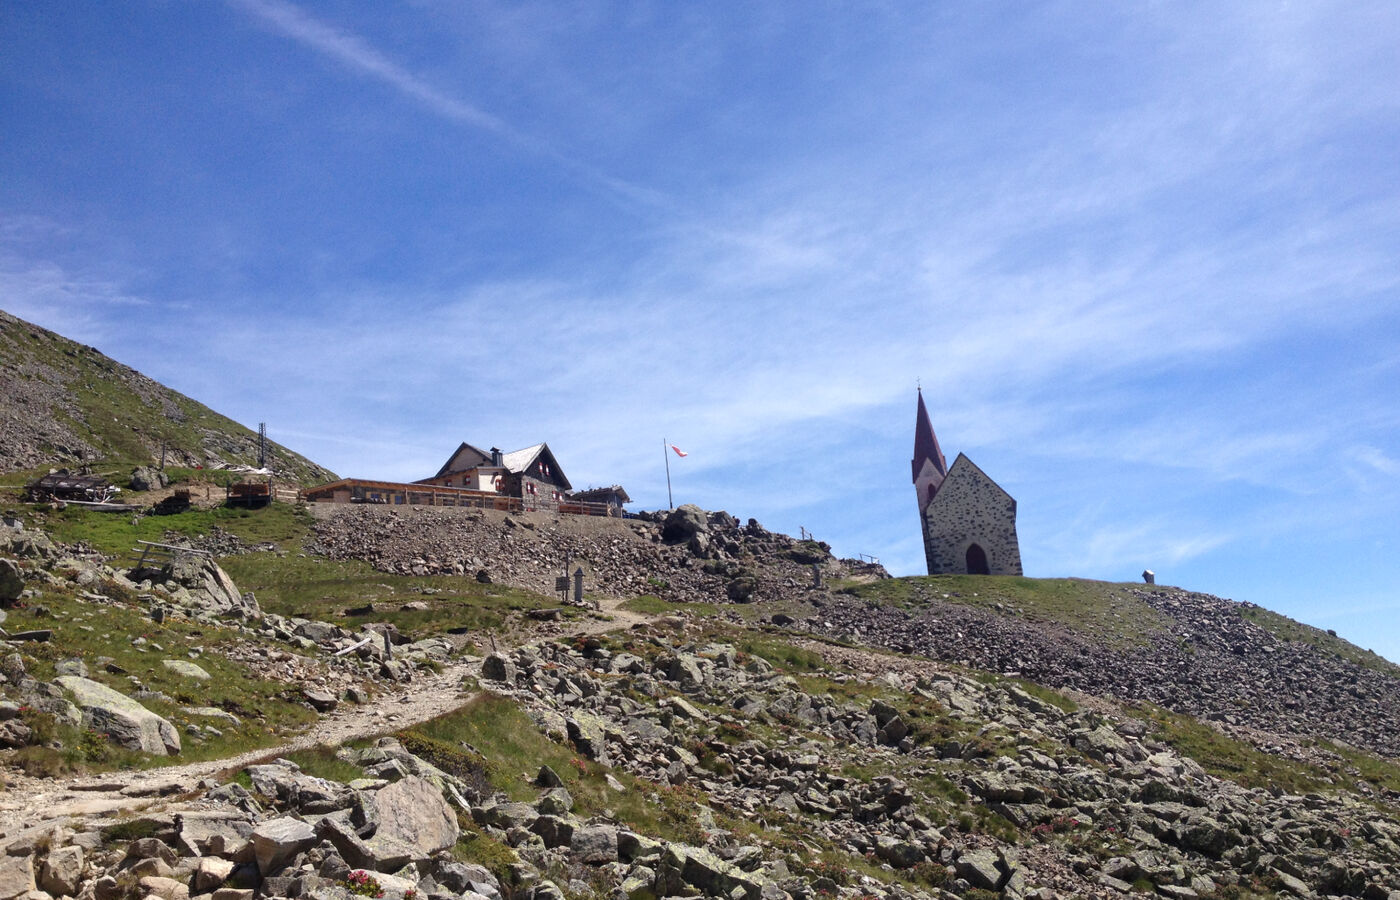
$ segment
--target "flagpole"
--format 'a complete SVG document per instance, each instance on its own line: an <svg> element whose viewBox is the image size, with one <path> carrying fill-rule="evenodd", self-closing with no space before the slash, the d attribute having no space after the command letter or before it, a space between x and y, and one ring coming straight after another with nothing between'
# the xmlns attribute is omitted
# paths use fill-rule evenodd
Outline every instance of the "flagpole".
<svg viewBox="0 0 1400 900"><path fill-rule="evenodd" d="M674 504L672 495L671 482L669 470L669 461L668 444L663 436L663 458L665 462L668 490L668 507L674 510Z"/></svg>

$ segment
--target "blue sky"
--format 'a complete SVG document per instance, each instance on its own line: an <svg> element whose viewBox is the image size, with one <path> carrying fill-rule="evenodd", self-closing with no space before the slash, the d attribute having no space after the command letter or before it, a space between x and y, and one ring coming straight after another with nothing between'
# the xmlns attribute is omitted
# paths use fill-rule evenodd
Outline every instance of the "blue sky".
<svg viewBox="0 0 1400 900"><path fill-rule="evenodd" d="M804 526L844 555L875 554L896 574L918 574L923 563L909 470L916 384L921 382L945 453L965 452L1016 497L1026 573L1127 580L1152 567L1161 581L1263 604L1400 659L1400 68L1400 7L1392 3L785 3L647 4L492 2L134 2L0 5L0 308L96 347L348 476L412 479L432 474L460 440L509 449L547 440L576 487L622 482L643 509L666 505L662 437L690 452L671 464L677 498L795 533Z"/></svg>

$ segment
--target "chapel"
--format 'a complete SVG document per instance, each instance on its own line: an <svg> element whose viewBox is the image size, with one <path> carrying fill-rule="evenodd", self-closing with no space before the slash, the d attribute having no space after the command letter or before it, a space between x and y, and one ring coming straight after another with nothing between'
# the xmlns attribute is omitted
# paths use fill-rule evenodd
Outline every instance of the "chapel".
<svg viewBox="0 0 1400 900"><path fill-rule="evenodd" d="M918 396L912 477L917 496L928 574L966 574L1023 575L1016 529L1016 501L963 453L959 453L952 466L948 466L940 448L920 388Z"/></svg>

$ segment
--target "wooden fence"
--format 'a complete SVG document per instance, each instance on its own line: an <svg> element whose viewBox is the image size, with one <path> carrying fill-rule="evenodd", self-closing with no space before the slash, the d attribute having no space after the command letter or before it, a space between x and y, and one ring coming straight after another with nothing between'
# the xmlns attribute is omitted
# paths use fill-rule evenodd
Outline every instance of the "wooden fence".
<svg viewBox="0 0 1400 900"><path fill-rule="evenodd" d="M301 498L307 502L429 506L489 509L509 512L532 511L556 511L563 514L597 516L622 516L622 510L605 504L562 501L542 501L533 497L526 500L493 492L441 486L348 479L344 479L301 492Z"/></svg>

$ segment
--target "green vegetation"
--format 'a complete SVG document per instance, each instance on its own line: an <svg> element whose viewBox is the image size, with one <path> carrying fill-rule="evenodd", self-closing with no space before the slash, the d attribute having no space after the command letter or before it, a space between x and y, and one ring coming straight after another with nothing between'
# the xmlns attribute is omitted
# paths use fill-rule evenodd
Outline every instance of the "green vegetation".
<svg viewBox="0 0 1400 900"><path fill-rule="evenodd" d="M732 604L718 604L702 602L690 602L668 601L652 594L644 594L625 601L622 605L622 609L649 615L688 614L698 618L711 619L724 616L752 623L765 618L777 612L791 612L791 605L776 603L754 604L750 603Z"/></svg>
<svg viewBox="0 0 1400 900"><path fill-rule="evenodd" d="M813 540L804 540L796 543L783 554L793 561L804 565L820 563L831 557L828 549L818 542Z"/></svg>
<svg viewBox="0 0 1400 900"><path fill-rule="evenodd" d="M476 631L501 630L510 613L556 606L551 598L503 585L481 584L465 576L397 576L375 570L369 563L357 560L329 560L313 556L251 553L219 559L220 564L242 590L254 592L264 612L342 624L353 631L363 622L389 622L409 636L424 637L460 627ZM404 609L410 602L427 608Z"/></svg>
<svg viewBox="0 0 1400 900"><path fill-rule="evenodd" d="M454 857L461 861L482 865L506 886L514 882L510 866L520 860L511 847L496 840L478 828L464 812L458 812L460 835L451 852Z"/></svg>
<svg viewBox="0 0 1400 900"><path fill-rule="evenodd" d="M122 843L157 836L166 828L166 824L157 819L146 817L133 817L109 825L102 829L101 833L105 841L116 843Z"/></svg>
<svg viewBox="0 0 1400 900"><path fill-rule="evenodd" d="M1060 626L1115 646L1137 645L1166 628L1166 619L1149 605L1128 593L1128 585L1075 579L1037 579L1008 576L937 575L890 579L845 587L843 591L872 603L914 610L937 600L987 608L1001 607L1001 612ZM1137 585L1136 589L1157 590L1151 586Z"/></svg>
<svg viewBox="0 0 1400 900"><path fill-rule="evenodd" d="M717 631L714 636L732 641L740 653L762 658L781 671L792 672L818 672L827 669L825 661L818 653L798 647L777 635L744 630L737 632Z"/></svg>
<svg viewBox="0 0 1400 900"><path fill-rule="evenodd" d="M1239 607L1239 616L1260 626L1282 640L1308 643L1322 651L1345 659L1365 668L1371 669L1391 676L1400 677L1400 667L1375 653L1358 647L1332 633L1315 628L1258 606Z"/></svg>
<svg viewBox="0 0 1400 900"><path fill-rule="evenodd" d="M1013 685L1028 695L1046 704L1057 708L1064 712L1071 713L1078 711L1079 706L1074 700L1059 692L1035 682L1020 678L1009 677L994 673L977 670L968 670L967 674L984 684L1002 686Z"/></svg>
<svg viewBox="0 0 1400 900"><path fill-rule="evenodd" d="M10 610L7 626L13 630L52 629L50 641L23 645L21 655L27 670L39 680L52 680L60 660L79 659L85 661L89 677L129 696L137 686L169 698L143 697L140 703L172 722L181 733L183 761L214 759L269 745L308 726L317 717L302 703L296 685L263 679L246 666L225 656L226 649L247 644L247 637L230 627L197 623L172 616L159 625L142 612L117 601L103 604L88 601L63 588L50 588L32 606ZM14 761L32 771L104 770L159 765L165 760L128 751L65 726L37 721L49 718L37 713L35 727L53 729L65 749L58 751L39 744L19 751ZM210 674L209 680L197 680L175 673L162 663L167 659L192 661ZM186 707L216 708L240 720L185 713ZM184 725L192 723L203 729L199 737L185 733Z"/></svg>
<svg viewBox="0 0 1400 900"><path fill-rule="evenodd" d="M168 543L167 531L175 531L192 539L218 528L251 544L276 543L280 552L262 551L220 558L219 563L242 591L253 591L263 609L269 613L339 623L353 631L363 622L389 622L409 636L424 637L451 629L500 630L510 613L553 606L551 599L505 585L484 585L464 576L399 576L377 571L368 562L328 560L299 552L313 532L311 516L304 508L285 504L273 504L259 509L193 509L177 515L133 517L70 507L57 511L32 510L30 520L62 543L86 542L99 551L134 563L139 540ZM427 608L403 609L406 604L414 602Z"/></svg>
<svg viewBox="0 0 1400 900"><path fill-rule="evenodd" d="M578 755L569 745L552 742L514 702L498 695L483 692L452 713L395 734L412 753L425 753L428 760L470 781L481 780L517 801L534 801L541 790L532 783L541 765L547 765L558 774L575 802L575 810L585 817L609 810L612 817L646 834L667 833L679 840L700 841L704 839L697 813L705 798L692 787L656 785L621 771L611 772L626 789L621 794L608 786L603 776L611 770ZM500 854L488 839L478 833L467 840L471 847L461 849L466 853ZM491 867L490 860L468 856L472 860Z"/></svg>
<svg viewBox="0 0 1400 900"><path fill-rule="evenodd" d="M1247 787L1277 788L1293 794L1327 789L1332 785L1311 767L1260 751L1246 743L1226 736L1193 718L1150 704L1140 704L1132 709L1155 728L1153 738L1169 745L1181 755L1192 758L1211 774Z"/></svg>
<svg viewBox="0 0 1400 900"><path fill-rule="evenodd" d="M653 595L648 594L638 596L626 601L621 605L622 609L649 615L662 615L687 612L702 616L713 616L718 614L719 608L716 604L706 603L690 603L670 602Z"/></svg>
<svg viewBox="0 0 1400 900"><path fill-rule="evenodd" d="M1345 786L1360 781L1385 791L1400 793L1400 761L1380 757L1346 746L1319 739L1314 746L1333 754L1337 759L1331 770L1335 777Z"/></svg>
<svg viewBox="0 0 1400 900"><path fill-rule="evenodd" d="M251 544L273 542L287 550L300 550L305 539L312 533L310 516L304 508L280 503L257 509L240 509L221 507L213 509L194 509L168 516L147 515L134 522L132 516L98 511L72 506L56 511L35 510L30 517L34 524L48 532L53 539L65 543L86 542L99 552L124 558L131 556L138 540L167 543L166 531L173 531L192 538L209 533L217 527Z"/></svg>
<svg viewBox="0 0 1400 900"><path fill-rule="evenodd" d="M283 757L297 764L303 773L311 776L344 783L364 777L363 769L340 758L334 748L324 745L320 745L311 749L287 752Z"/></svg>

